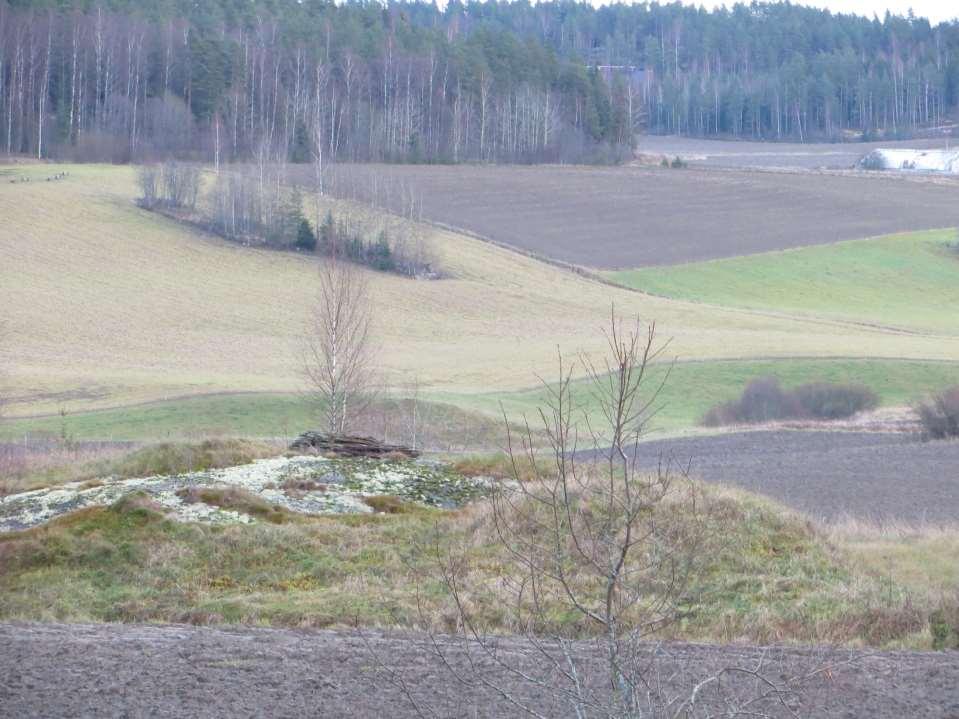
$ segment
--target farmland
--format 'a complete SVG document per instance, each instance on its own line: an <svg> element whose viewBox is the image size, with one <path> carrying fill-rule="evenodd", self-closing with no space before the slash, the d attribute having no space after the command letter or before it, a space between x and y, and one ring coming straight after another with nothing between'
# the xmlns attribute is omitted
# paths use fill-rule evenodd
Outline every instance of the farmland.
<svg viewBox="0 0 959 719"><path fill-rule="evenodd" d="M53 183L42 181L56 166L10 167L8 175L34 173L34 182L0 185L0 301L9 310L5 329L17 348L8 364L9 401L5 411L9 416L79 411L218 392L294 392L304 387L299 364L307 312L315 294L316 263L300 255L240 247L137 208L132 169L97 166L70 166L65 180ZM524 389L553 370L556 350L596 352L604 345L599 329L606 324L611 302L621 314L657 320L661 337L671 338L670 355L685 360L806 357L863 357L936 361L959 361L959 338L910 335L836 321L726 308L650 296L616 288L463 235L437 229L428 237L451 279L419 283L389 275L371 275L378 311L378 365L394 388L416 379L426 393L474 394Z"/></svg>
<svg viewBox="0 0 959 719"><path fill-rule="evenodd" d="M522 234L523 249L540 254L564 222L596 259L585 273L428 222L419 227L445 277L420 281L368 272L377 322L375 364L384 386L361 430L394 441L412 441L434 453L413 475L443 455L457 481L511 473L504 457L485 455L503 443L502 415L515 426L534 414L547 395L535 378L555 382L557 347L569 357L598 357L610 312L655 321L668 351L649 371L650 388L670 373L648 428L657 435L639 447L641 469L690 461L694 478L656 510L655 522L678 530L696 516L709 536L704 567L687 594L696 601L664 638L689 641L826 643L900 650L952 646L942 625L955 585L956 442L922 443L906 431L916 428L907 406L959 379L959 324L946 309L956 303L951 231L937 230L829 244L832 233L869 233L825 216L810 217L806 236L758 235L744 223L774 228L760 206L732 208L728 224L718 206L748 191L736 183L714 195L717 242L686 233L678 246L664 228L657 248L690 259L740 253L761 245L774 252L651 268L614 232L602 213L625 200L583 197L598 208L593 228L574 212L548 219L525 210L564 169L432 168L529 184L512 206L490 189L491 219ZM19 531L0 534L0 621L255 624L284 663L300 639L286 627L413 627L447 631L452 610L431 575L426 546L466 552L467 580L495 592L475 597L485 632L516 633L500 589L509 564L483 501L444 510L373 496L362 514L309 515L289 510L336 496L325 479L321 489L279 489L291 480L281 473L305 460L282 455L290 437L318 421L300 370L304 330L318 281L318 257L241 246L137 207L133 170L123 167L20 165L5 172L30 182L0 182L0 297L5 309L5 416L0 422L0 451L15 458L49 445L64 459L0 482L0 493L57 485L31 499L13 493L5 500ZM865 384L876 393L881 409L843 424L807 423L708 434L697 426L708 408L735 397L755 376L776 376L786 388L813 381ZM34 672L49 662L49 640L70 648L54 627L19 624L10 696L26 711L59 711ZM212 437L268 437L272 442L223 441L279 472L268 477L250 468L157 470L166 456L207 463L197 444L162 445L127 454L141 443ZM218 669L237 632L116 630L157 647L187 642L215 660L194 662L195 687L225 681ZM917 689L882 693L881 706L951 701L955 689L940 661L941 683L916 678ZM568 177L644 178L639 184L679 181L686 170L573 169ZM923 654L871 653L874 671L926 677ZM904 196L921 187L937 221L950 222L949 185L896 183ZM594 424L603 414L579 364L570 387L571 400ZM874 701L876 678L856 666L842 684L849 701ZM139 703L178 678L181 665L160 662L161 679L130 679ZM699 667L739 660L749 651L677 647ZM784 213L793 187L745 174L768 206L776 192ZM692 170L684 192L737 177L735 173ZM382 640L387 652L423 664L414 640ZM97 661L128 663L126 640L115 634ZM558 604L550 609L577 640L587 636ZM326 658L356 646L325 633ZM600 274L609 257L622 250L625 270ZM879 188L892 180L836 177L832 180ZM362 211L347 200L323 200L337 214ZM662 204L649 212L687 223L685 214ZM341 701L358 707L354 669ZM811 661L811 650L795 649L790 667ZM257 490L219 487L227 475ZM73 627L69 633L103 637L105 629ZM573 202L574 186L564 185L557 201ZM256 674L276 688L281 681L261 667ZM42 524L47 501L61 516ZM886 230L900 219L867 218ZM738 223L742 238L733 239L724 225ZM45 175L66 171L65 179L47 183ZM147 488L113 501L129 487Z"/></svg>
<svg viewBox="0 0 959 719"><path fill-rule="evenodd" d="M955 335L959 330L959 314L951 309L959 305L959 254L948 247L958 239L955 229L873 238L671 267L609 273L610 279L649 293L719 305L777 311L796 316L812 316L898 328L906 331Z"/></svg>
<svg viewBox="0 0 959 719"><path fill-rule="evenodd" d="M491 719L512 719L517 709L490 687L478 682L448 688L436 679L440 663L425 641L387 634L242 628L102 624L81 626L50 623L0 626L0 639L8 649L0 658L0 669L8 679L5 697L17 716L61 716L103 713L105 705L119 713L135 707L169 709L191 717L214 719L229 714L247 716L299 717L314 712L319 704L326 716L415 718L421 716L404 692L450 716L473 716L478 710ZM828 681L809 680L803 688L805 716L840 717L836 707L855 706L875 719L897 719L904 716L938 716L942 706L955 703L959 678L959 658L954 654L828 650L801 648L762 649L757 647L666 644L659 646L668 690L681 691L684 679L706 675L732 660L753 666L763 661L773 662L784 673L801 674L825 660L831 668ZM562 716L564 707L553 695L533 691L509 671L491 668L484 678L507 688L519 701L532 701L545 716ZM524 643L503 638L499 649L532 675L542 666L540 655ZM390 682L369 658L371 652L394 661L403 673L404 684ZM467 672L472 664L455 638L442 639L457 670ZM593 645L583 641L576 653L593 653L598 675L602 663ZM771 705L764 716L787 717L791 714ZM61 669L55 677L48 670L53 662ZM101 670L91 676L91 661Z"/></svg>
<svg viewBox="0 0 959 719"><path fill-rule="evenodd" d="M692 171L640 166L611 168L467 166L354 166L338 168L333 189L339 195L365 197L397 210L407 210L412 195L426 219L459 228L520 249L565 262L600 269L624 269L702 261L906 231L945 228L959 224L958 182L944 180L934 183L860 174L703 169Z"/></svg>
<svg viewBox="0 0 959 719"><path fill-rule="evenodd" d="M66 418L54 413L44 417L9 418L0 424L0 440L13 441L31 432L55 437L64 432L79 440L107 439L127 441L228 435L289 438L315 420L315 409L302 393L256 393L208 394L67 414ZM959 383L959 362L911 360L828 359L782 359L681 362L670 368L670 380L663 388L659 410L649 428L660 433L674 433L694 426L711 406L734 398L752 377L776 376L788 387L817 380L843 383L860 382L875 390L883 406L905 406L942 387ZM419 399L419 417L425 425L434 426L434 440L437 447L463 447L457 434L466 431L475 447L501 446L503 432L501 410L515 423L525 415L532 417L545 398L541 386L527 389L465 393L436 390L424 392ZM400 408L400 418L386 424L375 422L369 429L390 438L405 437L409 430L401 420L410 410L408 405ZM579 380L572 385L574 401L595 419L597 408L586 382ZM650 384L663 377L666 365L653 372ZM554 379L548 370L543 379ZM402 397L402 385L394 390Z"/></svg>
<svg viewBox="0 0 959 719"><path fill-rule="evenodd" d="M772 0L712 10L678 3L458 3L266 0L75 2L0 0L0 696L0 717L146 716L217 717L704 719L720 716L959 719L959 153L959 16L860 16Z"/></svg>
<svg viewBox="0 0 959 719"><path fill-rule="evenodd" d="M954 522L959 500L959 482L946 468L959 466L959 441L942 444L924 443L909 435L877 432L796 431L758 431L652 441L642 444L641 462L652 470L662 458L682 465L692 458L692 473L705 479L773 497L815 519L834 523L852 519L865 525L948 526Z"/></svg>

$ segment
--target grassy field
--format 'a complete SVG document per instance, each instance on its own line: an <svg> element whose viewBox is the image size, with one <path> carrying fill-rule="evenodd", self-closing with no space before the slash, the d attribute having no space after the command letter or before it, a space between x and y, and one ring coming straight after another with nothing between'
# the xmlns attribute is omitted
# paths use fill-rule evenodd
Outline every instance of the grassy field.
<svg viewBox="0 0 959 719"><path fill-rule="evenodd" d="M876 392L883 406L900 406L914 403L927 393L959 382L959 362L938 362L837 359L827 360L783 359L777 360L719 361L678 363L669 368L669 377L659 396L658 410L650 425L650 431L673 432L696 425L709 408L738 396L748 380L762 376L776 376L788 387L815 381L865 384ZM543 404L546 393L539 387L517 392L446 396L446 401L492 414L502 406L511 420L518 420L524 413L533 419L537 407ZM589 381L581 380L571 384L572 400L595 421L600 419L596 401ZM667 367L661 366L650 373L647 386L651 392L662 383Z"/></svg>
<svg viewBox="0 0 959 719"><path fill-rule="evenodd" d="M958 239L955 229L881 237L672 267L608 273L613 281L658 295L733 307L773 310L784 313L895 327L923 333L959 334L959 255L947 246Z"/></svg>
<svg viewBox="0 0 959 719"><path fill-rule="evenodd" d="M2 620L218 622L305 626L414 626L427 616L434 629L448 630L454 614L433 567L429 546L469 557L469 573L463 578L477 621L490 632L517 631L502 608L506 597L501 579L507 557L494 539L488 513L481 504L453 513L410 508L400 514L327 517L276 524L261 522L246 526L184 525L164 519L148 501L133 495L108 508L85 509L35 529L0 536L0 616ZM699 521L707 523L708 558L683 596L683 621L668 630L667 636L703 640L767 642L794 641L921 647L931 646L930 620L938 604L929 584L914 576L904 583L894 571L874 572L803 519L765 500L739 492L703 488L697 496ZM690 502L676 499L656 508L656 522L680 526L692 517ZM589 632L561 607L560 597L543 595L538 600L556 605L558 623L570 622L563 632Z"/></svg>
<svg viewBox="0 0 959 719"><path fill-rule="evenodd" d="M34 176L30 183L0 182L0 304L5 310L5 367L8 416L90 410L191 395L251 391L287 394L303 388L300 361L306 316L316 294L316 260L299 255L245 248L197 232L136 207L134 170L123 167L22 165L6 172ZM683 360L846 356L959 361L959 338L914 336L830 320L798 319L647 296L606 285L461 235L433 230L429 240L451 280L416 282L383 274L371 275L377 318L377 366L394 388L417 379L424 393L462 396L521 390L553 369L557 345L567 351L600 351L611 302L619 313L658 320L661 336L674 338L670 351ZM167 426L177 423L182 433L207 423L189 410L174 421L172 408ZM43 178L62 169L68 173L64 180L47 183ZM239 418L229 427L244 428Z"/></svg>
<svg viewBox="0 0 959 719"><path fill-rule="evenodd" d="M35 418L0 420L0 440L14 441L26 435L68 436L78 440L148 440L218 436L274 437L287 439L317 422L316 408L301 394L264 393L189 397L141 405ZM877 393L883 406L905 406L944 386L959 384L959 362L827 359L766 360L693 362L675 364L661 395L661 408L650 429L671 433L697 424L708 408L736 397L751 378L776 375L787 387L813 381L866 384ZM465 447L474 449L499 445L503 439L501 406L511 422L519 422L524 414L532 418L545 397L541 387L522 390L486 393L431 393L418 401L421 441L432 441L435 447ZM403 418L410 413L409 401L399 401L375 414L370 429L391 439L410 442L410 428ZM596 403L585 380L573 384L573 399L596 420ZM665 367L651 373L650 388L659 382Z"/></svg>

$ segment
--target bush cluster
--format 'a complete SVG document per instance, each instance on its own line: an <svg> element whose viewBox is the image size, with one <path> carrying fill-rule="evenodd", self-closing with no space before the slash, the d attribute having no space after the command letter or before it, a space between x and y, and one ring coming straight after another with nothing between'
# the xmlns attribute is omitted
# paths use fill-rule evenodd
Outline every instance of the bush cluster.
<svg viewBox="0 0 959 719"><path fill-rule="evenodd" d="M784 389L776 377L762 377L749 381L740 398L717 405L708 411L703 419L703 424L710 426L733 424L750 424L787 419L808 419L831 420L849 417L861 411L874 408L878 403L878 398L873 391L862 385L819 382L808 383L790 390Z"/></svg>
<svg viewBox="0 0 959 719"><path fill-rule="evenodd" d="M927 401L920 404L917 409L925 437L933 439L959 438L959 384L940 392Z"/></svg>

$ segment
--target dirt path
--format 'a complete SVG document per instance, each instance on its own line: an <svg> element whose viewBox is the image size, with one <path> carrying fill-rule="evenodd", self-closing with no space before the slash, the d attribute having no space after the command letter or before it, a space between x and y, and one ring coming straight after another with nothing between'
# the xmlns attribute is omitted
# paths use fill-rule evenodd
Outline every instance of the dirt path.
<svg viewBox="0 0 959 719"><path fill-rule="evenodd" d="M412 696L447 717L514 717L522 714L488 687L473 681L455 682L418 638L348 633L240 628L220 629L178 626L3 624L0 630L0 716L9 717L278 717L409 717L417 715L399 686L388 681L372 656L373 651L401 673ZM959 718L959 653L886 652L870 654L807 648L767 649L676 644L660 648L656 676L669 696L678 695L722 666L756 667L761 660L764 674L778 682L785 677L811 674L793 700L800 717ZM487 662L469 674L492 679L548 718L570 716L567 708L544 693L492 669ZM519 640L503 640L500 656L535 674L543 660ZM728 695L755 693L753 679L725 684ZM586 663L596 656L593 648L585 645L572 649ZM465 669L464 655L449 643L453 665ZM774 702L765 707L773 717L791 715Z"/></svg>

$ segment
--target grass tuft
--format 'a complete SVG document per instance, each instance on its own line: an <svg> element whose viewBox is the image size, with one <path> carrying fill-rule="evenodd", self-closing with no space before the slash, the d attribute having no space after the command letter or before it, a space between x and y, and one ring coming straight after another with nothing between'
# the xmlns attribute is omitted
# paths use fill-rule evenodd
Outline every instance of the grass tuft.
<svg viewBox="0 0 959 719"><path fill-rule="evenodd" d="M189 487L178 490L176 494L186 503L190 504L200 502L226 510L233 510L273 524L283 524L296 521L306 521L306 515L300 515L292 512L280 506L271 504L262 498L240 488L232 487Z"/></svg>
<svg viewBox="0 0 959 719"><path fill-rule="evenodd" d="M257 459L274 456L280 453L277 447L265 443L243 439L213 439L195 443L163 443L142 448L109 464L109 474L119 478L142 477L160 475L175 475L247 464Z"/></svg>

